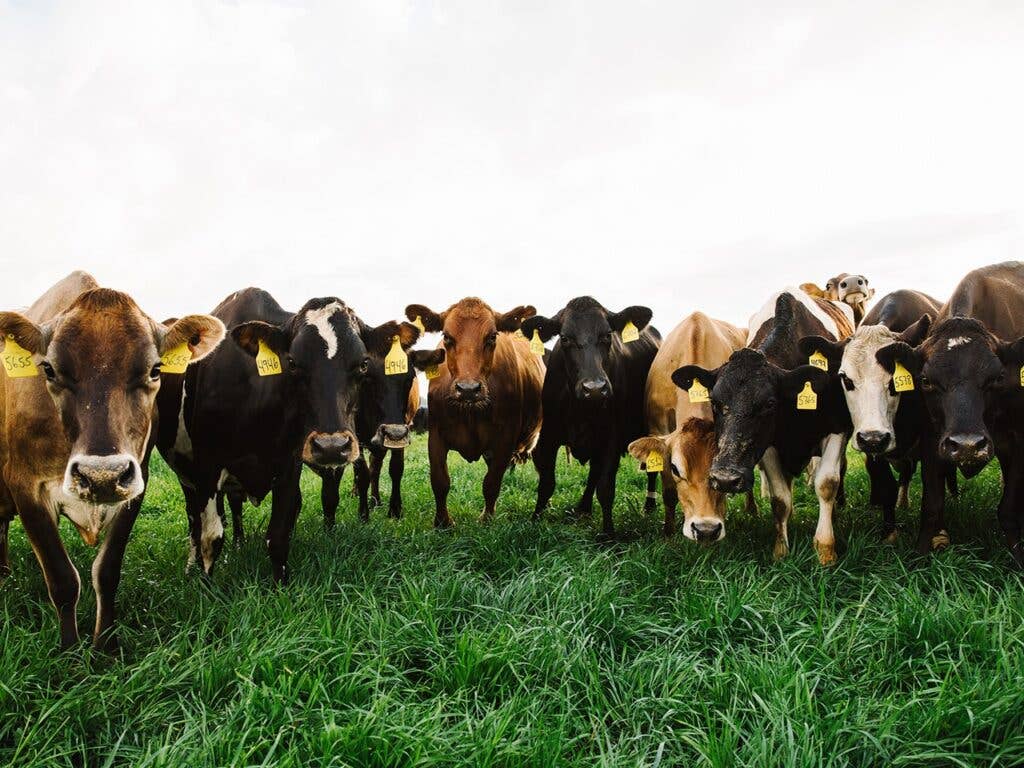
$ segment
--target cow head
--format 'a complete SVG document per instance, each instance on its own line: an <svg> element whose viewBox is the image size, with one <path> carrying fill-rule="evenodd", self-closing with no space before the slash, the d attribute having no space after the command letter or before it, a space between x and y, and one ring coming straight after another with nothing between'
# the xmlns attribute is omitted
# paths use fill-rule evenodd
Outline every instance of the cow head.
<svg viewBox="0 0 1024 768"><path fill-rule="evenodd" d="M987 406L1004 401L1020 392L1020 370L1024 349L1024 339L1009 343L999 340L978 320L954 316L934 326L925 340L916 346L899 340L878 350L875 358L890 375L898 361L906 368L920 388L938 437L938 452L943 459L955 463L967 477L977 474L994 455L994 445L984 419Z"/></svg>
<svg viewBox="0 0 1024 768"><path fill-rule="evenodd" d="M58 412L70 451L62 488L67 496L100 509L120 505L137 497L144 489L141 464L146 454L156 397L160 384L161 355L186 344L193 363L208 354L225 337L223 323L208 315L188 315L168 326L152 321L127 294L98 287L80 295L68 309L51 322L39 325L16 313L0 312L0 338L11 340L30 353ZM97 520L93 530L86 530L75 520L85 538L97 536L103 520Z"/></svg>
<svg viewBox="0 0 1024 768"><path fill-rule="evenodd" d="M829 361L829 372L834 374L841 384L852 422L854 447L872 456L890 454L897 450L895 419L902 394L895 389L892 373L879 364L876 355L880 349L898 341L915 347L926 336L931 322L930 315L924 315L920 320L898 335L883 325L861 326L851 338L838 343L819 337L809 337L801 340L801 350L806 355L820 350Z"/></svg>
<svg viewBox="0 0 1024 768"><path fill-rule="evenodd" d="M359 433L365 436L372 433L371 446L380 449L396 449L408 447L411 440L411 426L407 412L410 389L416 385L416 371L444 363L445 353L444 349L426 350L410 350L420 336L419 328L409 323L403 322L398 325L398 338L401 351L407 358L406 372L396 372L385 364L385 358L393 353L394 337L387 355L371 354L369 368L362 385L357 419L360 426Z"/></svg>
<svg viewBox="0 0 1024 768"><path fill-rule="evenodd" d="M867 302L873 297L875 292L874 288L870 288L868 279L862 275L852 275L845 272L827 280L824 290L813 283L806 283L799 286L808 294L815 297L847 304L853 308L855 320L858 324L866 313Z"/></svg>
<svg viewBox="0 0 1024 768"><path fill-rule="evenodd" d="M622 348L621 334L627 323L632 323L641 332L651 320L652 312L648 307L632 306L618 312L610 312L592 297L579 297L569 302L566 307L551 318L536 316L525 321L522 326L523 333L529 340L536 330L541 340L545 342L556 335L560 335L560 345L568 379L578 400L602 404L613 396L613 386L607 371L609 358L614 348Z"/></svg>
<svg viewBox="0 0 1024 768"><path fill-rule="evenodd" d="M724 493L746 492L752 488L754 467L772 441L780 414L797 410L797 399L808 383L819 399L828 388L828 375L816 367L804 365L792 370L785 370L771 363L761 351L745 348L735 351L723 366L713 371L693 365L682 366L672 374L672 380L680 388L688 391L696 380L709 390L717 439L717 451L711 465L709 481L712 488Z"/></svg>
<svg viewBox="0 0 1024 768"><path fill-rule="evenodd" d="M382 357L390 350L394 336L402 334L399 324L391 321L375 328L366 325L339 298L313 298L281 326L253 320L231 328L231 336L241 349L255 358L267 353L260 348L264 346L280 361L280 373L267 378L283 382L286 388L283 405L288 412L288 422L300 424L303 437L300 453L303 462L322 468L338 467L354 462L360 453L354 429L354 417L359 397L359 388L371 365L370 354Z"/></svg>
<svg viewBox="0 0 1024 768"><path fill-rule="evenodd" d="M520 306L503 314L497 313L479 298L470 297L462 300L439 314L422 305L413 304L406 307L406 315L411 322L419 318L427 332L442 332L446 366L450 377L450 387L446 395L447 401L454 406L478 409L488 408L490 401L487 379L492 367L499 332L513 332L519 329L523 321L537 313L533 306Z"/></svg>
<svg viewBox="0 0 1024 768"><path fill-rule="evenodd" d="M711 544L725 538L726 495L710 485L708 479L711 464L716 448L714 426L710 420L695 417L689 419L674 432L665 436L650 436L633 441L629 446L630 454L641 461L646 461L652 451L661 455L666 472L670 473L684 517L683 532L686 537L700 543Z"/></svg>

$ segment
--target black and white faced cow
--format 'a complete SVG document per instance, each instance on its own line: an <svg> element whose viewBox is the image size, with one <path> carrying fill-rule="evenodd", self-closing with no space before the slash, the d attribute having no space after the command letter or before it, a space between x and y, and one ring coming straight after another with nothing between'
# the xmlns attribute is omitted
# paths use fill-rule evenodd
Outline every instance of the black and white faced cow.
<svg viewBox="0 0 1024 768"><path fill-rule="evenodd" d="M902 372L896 377L879 363L876 356L880 349L896 342L917 346L928 333L932 317L938 314L941 304L926 294L910 290L899 290L884 296L865 318L864 322L849 339L837 343L818 337L809 337L801 341L804 352L822 350L829 360L839 363L830 367L830 375L836 376L842 386L851 419L853 446L865 454L865 463L871 482L871 502L882 507L883 514L883 540L892 541L896 535L895 508L909 506L909 485L920 456L920 440L930 429L919 388ZM955 489L955 470L945 472L951 489ZM894 466L899 471L898 483L891 470Z"/></svg>
<svg viewBox="0 0 1024 768"><path fill-rule="evenodd" d="M1003 474L1003 494L996 514L1014 559L1024 565L1024 548L1021 543L1024 475L1024 372L1024 263L1008 262L973 270L960 282L938 316L925 341L915 346L899 341L882 348L875 357L891 373L898 363L907 370L921 389L935 436L922 446L922 482L924 489L918 545L921 552L948 544L943 517L941 461L955 464L967 478L975 475L994 457L998 458ZM937 461L926 461L925 451L937 453Z"/></svg>
<svg viewBox="0 0 1024 768"><path fill-rule="evenodd" d="M713 489L737 494L751 490L755 465L759 465L768 484L776 526L775 558L789 554L788 520L792 510L792 483L814 456L820 456L814 475L814 486L819 499L819 518L814 540L820 563L827 566L836 560L832 515L843 477L843 462L849 431L849 418L841 391L821 368L808 364L809 356L800 350L800 338L815 335L837 342L852 333L852 319L847 307L812 297L799 288L788 288L773 296L750 321L747 347L733 353L725 364L713 371L689 364L673 373L673 382L686 391L697 381L709 390L718 445L708 478Z"/></svg>
<svg viewBox="0 0 1024 768"><path fill-rule="evenodd" d="M645 434L643 410L647 375L661 340L657 330L648 326L652 313L647 307L634 306L612 313L591 297L575 298L552 318L536 316L523 321L522 332L530 340L536 331L542 342L560 336L550 356L542 392L544 420L533 458L540 477L534 519L539 519L555 488L555 460L559 446L567 445L577 460L591 463L586 488L576 511L581 515L590 516L595 489L602 508L604 535L614 534L612 511L618 465L630 442ZM653 491L657 473L649 473L649 491Z"/></svg>
<svg viewBox="0 0 1024 768"><path fill-rule="evenodd" d="M400 331L394 321L375 328L367 327L347 305L335 298L310 299L297 313L285 311L268 292L251 287L228 296L212 313L229 328L233 343L225 342L214 353L188 370L182 386L168 389L160 407L161 419L174 425L158 435L158 448L178 476L185 495L191 542L190 562L201 558L203 573L209 576L223 543L223 526L214 497L226 482L236 483L245 496L258 501L272 491L272 511L267 533L267 543L275 581L286 581L289 542L301 501L299 479L303 462L322 468L337 468L354 462L360 453L354 429L354 417L360 385L370 367L369 349L386 354L393 337Z"/></svg>

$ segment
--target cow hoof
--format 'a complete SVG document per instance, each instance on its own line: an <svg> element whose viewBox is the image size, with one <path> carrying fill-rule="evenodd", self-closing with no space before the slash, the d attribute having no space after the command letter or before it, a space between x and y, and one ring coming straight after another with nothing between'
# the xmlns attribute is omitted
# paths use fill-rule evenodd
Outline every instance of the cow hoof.
<svg viewBox="0 0 1024 768"><path fill-rule="evenodd" d="M670 538L674 536L675 532L675 526L673 525L665 524L663 527L663 536L666 538Z"/></svg>
<svg viewBox="0 0 1024 768"><path fill-rule="evenodd" d="M773 550L773 560L778 561L788 556L789 552L788 544L783 540L777 538Z"/></svg>
<svg viewBox="0 0 1024 768"><path fill-rule="evenodd" d="M616 536L614 531L603 531L596 535L596 542L600 544L613 544L616 540Z"/></svg>
<svg viewBox="0 0 1024 768"><path fill-rule="evenodd" d="M897 509L909 509L910 507L909 494L905 488L900 488L898 495L896 505Z"/></svg>
<svg viewBox="0 0 1024 768"><path fill-rule="evenodd" d="M950 543L950 538L948 532L943 529L930 539L930 547L932 551L940 551L949 547Z"/></svg>
<svg viewBox="0 0 1024 768"><path fill-rule="evenodd" d="M818 556L819 562L822 566L829 566L834 565L837 561L837 557L835 549L835 542L826 543L815 541L814 546Z"/></svg>
<svg viewBox="0 0 1024 768"><path fill-rule="evenodd" d="M881 539L882 543L887 544L894 544L897 542L899 534L897 529L893 528L887 532L883 532Z"/></svg>
<svg viewBox="0 0 1024 768"><path fill-rule="evenodd" d="M441 516L435 516L434 526L436 529L442 530L454 528L454 522L449 514L446 512Z"/></svg>
<svg viewBox="0 0 1024 768"><path fill-rule="evenodd" d="M3 579L11 575L11 569L8 564L0 565L0 579Z"/></svg>
<svg viewBox="0 0 1024 768"><path fill-rule="evenodd" d="M96 637L93 643L93 647L95 651L104 654L114 654L119 650L120 646L118 639L110 630Z"/></svg>
<svg viewBox="0 0 1024 768"><path fill-rule="evenodd" d="M388 516L393 519L400 519L402 512L401 508L397 508L391 509L389 507Z"/></svg>

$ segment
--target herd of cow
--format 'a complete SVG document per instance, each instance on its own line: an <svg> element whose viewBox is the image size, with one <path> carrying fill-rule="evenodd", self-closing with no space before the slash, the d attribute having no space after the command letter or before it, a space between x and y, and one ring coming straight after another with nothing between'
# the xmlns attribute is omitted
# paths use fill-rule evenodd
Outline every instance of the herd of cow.
<svg viewBox="0 0 1024 768"><path fill-rule="evenodd" d="M415 303L404 310L408 320L369 327L339 298L310 299L297 313L284 310L269 293L252 287L229 295L212 313L154 322L126 294L102 287L79 271L59 282L24 312L0 312L3 368L0 408L0 576L9 573L8 527L17 514L41 566L59 621L62 648L78 642L76 611L81 582L57 532L60 515L70 519L86 543L100 546L91 570L97 600L94 644L113 645L114 601L127 540L141 506L151 450L156 447L181 481L189 530L189 563L209 577L224 542L225 501L231 509L235 540L242 538L242 505L273 496L266 539L275 581L286 582L290 538L300 506L299 479L303 463L321 476L324 523L334 523L342 471L353 464L361 520L380 502L379 477L388 452L391 486L388 513L399 517L404 456L414 419L421 418L417 370L428 378L428 448L436 527L450 527L448 451L485 463L483 521L493 515L505 471L532 456L539 478L534 518L541 517L554 491L557 452L562 447L591 469L575 514L590 515L595 492L603 515L603 535L613 535L615 481L620 459L628 450L647 472L647 510L655 508L660 474L667 536L676 531L676 506L683 510L682 534L707 545L725 537L727 494L744 493L753 508L754 471L759 470L775 521L774 557L786 556L794 480L807 470L820 504L814 546L823 566L836 561L833 509L842 503L847 441L865 454L873 503L882 507L884 539L896 536L895 507L908 505L908 485L919 462L923 489L917 547L923 552L949 546L943 515L945 490L956 493L956 469L969 478L997 457L1004 481L997 519L1014 560L1024 565L1024 337L1024 264L1012 261L967 273L945 304L915 290L896 290L867 307L874 293L863 276L841 274L821 288L810 282L771 295L744 330L694 311L662 341L643 305L612 313L591 297L575 298L549 318L524 305L500 314L478 298L466 298L440 313ZM443 335L436 350L411 349L425 332Z"/></svg>

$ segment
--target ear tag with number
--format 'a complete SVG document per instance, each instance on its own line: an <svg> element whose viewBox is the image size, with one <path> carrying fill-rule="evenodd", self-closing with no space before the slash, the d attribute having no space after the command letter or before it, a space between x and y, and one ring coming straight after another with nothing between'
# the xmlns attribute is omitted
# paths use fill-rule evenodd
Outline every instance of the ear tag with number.
<svg viewBox="0 0 1024 768"><path fill-rule="evenodd" d="M402 348L399 337L396 334L393 338L392 346L385 358L384 363L385 375L396 375L408 373L408 356Z"/></svg>
<svg viewBox="0 0 1024 768"><path fill-rule="evenodd" d="M1020 378L1021 386L1024 387L1024 366L1022 366L1020 372Z"/></svg>
<svg viewBox="0 0 1024 768"><path fill-rule="evenodd" d="M440 376L439 365L429 365L424 371L427 380L432 380L437 378Z"/></svg>
<svg viewBox="0 0 1024 768"><path fill-rule="evenodd" d="M534 329L533 335L530 341L530 348L532 352L538 355L543 356L545 348L543 343L540 338L538 329Z"/></svg>
<svg viewBox="0 0 1024 768"><path fill-rule="evenodd" d="M817 404L817 395L814 391L810 382L806 381L803 390L797 396L797 409L802 410L816 410Z"/></svg>
<svg viewBox="0 0 1024 768"><path fill-rule="evenodd" d="M631 321L627 321L621 332L621 337L624 343L630 343L639 339L639 332L636 326Z"/></svg>
<svg viewBox="0 0 1024 768"><path fill-rule="evenodd" d="M187 343L183 342L161 355L161 373L184 374L192 357L192 353Z"/></svg>
<svg viewBox="0 0 1024 768"><path fill-rule="evenodd" d="M258 343L258 351L256 357L256 363L258 372L260 376L264 376L277 375L283 373L279 356L268 346L264 340L260 339Z"/></svg>
<svg viewBox="0 0 1024 768"><path fill-rule="evenodd" d="M686 390L690 403L701 403L710 402L709 390L698 381L695 378L690 388Z"/></svg>
<svg viewBox="0 0 1024 768"><path fill-rule="evenodd" d="M38 375L38 370L32 359L32 354L18 344L13 335L9 334L6 338L2 356L2 363L8 377L12 378L33 377Z"/></svg>
<svg viewBox="0 0 1024 768"><path fill-rule="evenodd" d="M521 328L517 328L515 332L513 333L513 337L525 340L526 338L524 334L523 333Z"/></svg>
<svg viewBox="0 0 1024 768"><path fill-rule="evenodd" d="M418 328L421 333L425 333L425 327L422 321L421 316L417 315L413 321L413 325Z"/></svg>
<svg viewBox="0 0 1024 768"><path fill-rule="evenodd" d="M646 472L661 472L664 468L663 458L660 452L653 450L649 452L649 453L646 459Z"/></svg>
<svg viewBox="0 0 1024 768"><path fill-rule="evenodd" d="M895 364L892 378L894 389L897 393L907 391L913 391L915 387L912 375L898 360Z"/></svg>
<svg viewBox="0 0 1024 768"><path fill-rule="evenodd" d="M816 367L826 372L828 371L828 361L824 354L819 351L815 351L809 358L808 363L812 366Z"/></svg>

